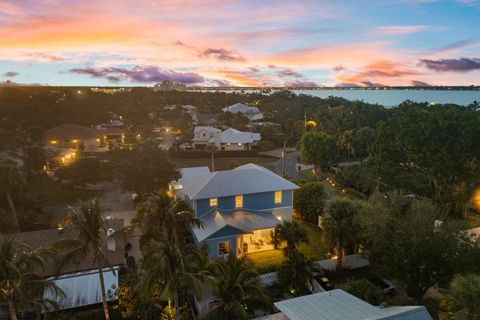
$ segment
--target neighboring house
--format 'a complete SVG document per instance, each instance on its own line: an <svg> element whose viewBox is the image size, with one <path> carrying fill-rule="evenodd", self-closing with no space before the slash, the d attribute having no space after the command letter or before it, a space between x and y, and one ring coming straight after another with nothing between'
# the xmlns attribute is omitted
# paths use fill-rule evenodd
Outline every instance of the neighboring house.
<svg viewBox="0 0 480 320"><path fill-rule="evenodd" d="M207 145L216 133L220 133L222 131L218 129L210 126L198 126L194 128L194 137L192 140L194 147L203 146L203 147Z"/></svg>
<svg viewBox="0 0 480 320"><path fill-rule="evenodd" d="M102 303L100 282L99 281L98 267L91 264L94 256L88 256L76 262L68 265L60 271L60 274L56 275L55 265L51 263L47 264L46 268L43 272L44 278L51 278L55 283L66 295L57 299L59 309L63 310L88 306ZM118 288L120 269L125 263L125 253L124 248L125 244L123 240L110 238L105 233L104 242L105 244L103 250L109 262L109 265L103 265L103 271L108 300L116 300L115 292L115 288ZM16 241L26 244L34 250L43 248L47 248L55 242L60 240L73 239L77 236L76 232L70 228L66 227L67 228L51 229L20 233L13 235ZM107 233L112 233L124 227L124 219L111 219L107 221L108 227ZM50 292L44 292L44 298L54 299Z"/></svg>
<svg viewBox="0 0 480 320"><path fill-rule="evenodd" d="M215 134L212 141L218 150L235 150L233 151L242 150L251 150L252 146L256 146L261 139L260 133L247 132L243 132L232 128L230 128L222 132Z"/></svg>
<svg viewBox="0 0 480 320"><path fill-rule="evenodd" d="M99 152L106 151L110 148L117 147L123 143L124 139L124 131L120 129L103 127L99 129L73 124L64 124L49 129L44 132L43 143L48 146L55 149L64 149L64 148L77 150L81 149L88 152Z"/></svg>
<svg viewBox="0 0 480 320"><path fill-rule="evenodd" d="M263 119L263 115L257 107L251 107L241 103L237 103L230 106L228 106L222 109L223 112L240 113L244 114L251 121L255 121Z"/></svg>
<svg viewBox="0 0 480 320"><path fill-rule="evenodd" d="M217 123L219 114L202 114L197 112L195 118L196 116L196 120L193 120L197 123L201 125L213 125Z"/></svg>
<svg viewBox="0 0 480 320"><path fill-rule="evenodd" d="M340 289L312 294L273 303L280 313L273 314L257 318L254 320L355 320L432 320L432 318L424 306L374 306Z"/></svg>
<svg viewBox="0 0 480 320"><path fill-rule="evenodd" d="M261 139L260 133L244 132L231 128L228 129L222 132L216 128L208 126L197 126L194 130L194 137L192 141L195 149L200 146L204 147L207 145L214 145L217 150L229 150L233 151L244 150L251 150L252 146L256 146Z"/></svg>
<svg viewBox="0 0 480 320"><path fill-rule="evenodd" d="M176 198L184 200L191 206L196 216L204 222L204 228L196 228L192 230L194 241L200 245L204 243L209 244L209 257L216 257L231 253L238 255L273 249L271 242L271 233L276 225L283 221L292 219L293 190L298 188L298 186L265 168L254 164L247 164L231 170L210 172L208 167L185 168L181 169L182 177L171 184Z"/></svg>

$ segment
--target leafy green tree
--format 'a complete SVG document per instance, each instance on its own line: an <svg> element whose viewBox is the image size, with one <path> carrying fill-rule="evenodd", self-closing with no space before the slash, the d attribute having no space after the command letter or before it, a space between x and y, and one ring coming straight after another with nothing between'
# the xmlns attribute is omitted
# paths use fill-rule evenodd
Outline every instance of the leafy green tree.
<svg viewBox="0 0 480 320"><path fill-rule="evenodd" d="M85 187L86 184L95 184L104 180L108 179L108 169L107 165L98 159L83 158L73 162L67 166L60 167L55 173L57 177L63 180L70 180L72 184L80 186Z"/></svg>
<svg viewBox="0 0 480 320"><path fill-rule="evenodd" d="M263 287L259 284L258 276L252 263L245 256L238 258L231 253L226 259L221 259L213 261L211 268L216 284L212 292L220 299L220 304L207 312L202 319L207 320L212 319L224 320L251 319L256 310L260 310L269 311L272 307L271 303L263 290Z"/></svg>
<svg viewBox="0 0 480 320"><path fill-rule="evenodd" d="M322 213L329 195L325 187L322 183L316 182L312 182L301 185L300 189L294 190L294 198L293 207L295 211L303 220L308 221L316 224L318 220L318 216L322 215Z"/></svg>
<svg viewBox="0 0 480 320"><path fill-rule="evenodd" d="M369 127L363 127L354 131L353 135L351 140L352 148L356 157L364 157L368 156L368 151L369 147L375 138L375 130Z"/></svg>
<svg viewBox="0 0 480 320"><path fill-rule="evenodd" d="M143 145L136 147L132 150L125 149L112 151L111 156L112 179L118 181L120 185L124 190L137 193L141 198L150 193L167 186L169 182L178 178L180 174L169 161L166 153L155 146Z"/></svg>
<svg viewBox="0 0 480 320"><path fill-rule="evenodd" d="M310 293L310 290L315 274L320 273L321 269L316 266L313 260L307 258L302 254L298 252L295 252L290 254L284 262L282 262L278 271L278 275L279 283L290 293L296 295L302 295Z"/></svg>
<svg viewBox="0 0 480 320"><path fill-rule="evenodd" d="M311 164L315 165L317 171L320 175L321 170L330 166L331 166L336 158L337 150L336 142L334 137L323 132L314 131L303 134L301 141L301 158L304 163Z"/></svg>
<svg viewBox="0 0 480 320"><path fill-rule="evenodd" d="M466 274L455 276L450 286L451 291L450 293L454 303L458 306L465 308L467 311L467 319L477 320L480 319L480 307L479 303L480 299L480 275L476 274Z"/></svg>
<svg viewBox="0 0 480 320"><path fill-rule="evenodd" d="M272 241L273 245L278 248L283 240L287 244L284 250L285 255L288 257L289 255L297 253L297 245L301 243L308 243L308 235L307 230L304 226L293 220L289 221L287 220L282 223L277 225L272 233Z"/></svg>
<svg viewBox="0 0 480 320"><path fill-rule="evenodd" d="M378 126L375 141L371 144L370 152L386 183L422 195L432 198L436 203L440 203L447 213L452 210L459 212L464 211L469 195L465 190L470 190L480 177L480 167L477 163L480 156L480 146L477 138L480 134L480 113L470 108L451 105L431 105L406 102L396 108L391 118Z"/></svg>
<svg viewBox="0 0 480 320"><path fill-rule="evenodd" d="M347 281L347 286L346 291L351 294L373 305L378 305L385 301L385 295L382 290L376 287L371 284L365 279L358 279L354 280Z"/></svg>
<svg viewBox="0 0 480 320"><path fill-rule="evenodd" d="M103 214L104 210L100 206L98 199L92 199L88 205L82 206L80 211L72 209L70 217L71 225L67 226L72 228L79 233L76 239L60 240L56 245L60 252L67 251L58 265L59 270L76 260L81 260L89 257L93 258L91 262L93 266L97 267L99 276L105 320L110 320L110 315L108 305L103 272L103 268L111 266L104 251L106 235L108 227L107 222Z"/></svg>
<svg viewBox="0 0 480 320"><path fill-rule="evenodd" d="M465 227L454 222L448 221L444 222L439 226L434 225L439 216L438 210L431 201L410 198L401 193L379 194L375 193L365 207L361 220L363 241L372 270L380 276L395 278L406 284L406 293L420 303L426 291L436 283L445 284L449 282L455 273L478 270L478 263L471 262L470 257L479 257L479 247L467 236L460 232Z"/></svg>
<svg viewBox="0 0 480 320"><path fill-rule="evenodd" d="M14 204L13 197L14 192L17 192L26 185L26 181L19 166L15 162L11 160L1 160L0 165L0 193L5 196L11 211L11 217L12 225L11 227L13 231L18 231L19 227L18 222L19 218Z"/></svg>
<svg viewBox="0 0 480 320"><path fill-rule="evenodd" d="M45 269L46 257L39 252L34 251L26 245L15 241L13 237L7 238L0 237L0 304L7 306L12 320L16 320L18 311L25 311L31 308L48 305L56 307L56 302L44 299L44 292L48 292L53 297L59 297L65 294L50 280L43 279L42 275L38 272Z"/></svg>
<svg viewBox="0 0 480 320"><path fill-rule="evenodd" d="M354 201L347 198L342 198L338 197L331 200L327 205L325 214L323 215L322 224L325 237L329 244L336 247L337 255L337 268L341 268L346 246L347 247L353 247L358 241L359 227L356 222L356 218L360 211L359 205Z"/></svg>

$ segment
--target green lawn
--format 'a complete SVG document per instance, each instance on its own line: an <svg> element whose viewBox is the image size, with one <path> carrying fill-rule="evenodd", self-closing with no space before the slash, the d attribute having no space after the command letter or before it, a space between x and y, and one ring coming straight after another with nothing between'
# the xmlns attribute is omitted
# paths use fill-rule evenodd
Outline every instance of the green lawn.
<svg viewBox="0 0 480 320"><path fill-rule="evenodd" d="M312 224L301 221L298 221L307 228L308 232L309 244L301 244L298 248L300 252L304 254L308 259L319 260L325 259L328 250L326 246L320 229L316 226ZM276 271L285 258L284 258L282 248L277 250L271 250L248 254L248 257L252 260L260 274L270 272Z"/></svg>

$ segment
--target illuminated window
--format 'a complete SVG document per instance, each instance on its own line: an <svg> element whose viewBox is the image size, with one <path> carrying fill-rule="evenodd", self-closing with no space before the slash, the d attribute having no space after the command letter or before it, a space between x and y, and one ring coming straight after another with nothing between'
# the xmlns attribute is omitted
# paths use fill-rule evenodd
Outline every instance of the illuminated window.
<svg viewBox="0 0 480 320"><path fill-rule="evenodd" d="M242 208L243 206L243 196L241 195L239 195L235 197L235 208Z"/></svg>
<svg viewBox="0 0 480 320"><path fill-rule="evenodd" d="M282 191L275 191L274 198L274 203L279 204L277 203L282 203Z"/></svg>
<svg viewBox="0 0 480 320"><path fill-rule="evenodd" d="M229 241L225 241L223 242L219 242L218 245L218 255L225 255L229 253L230 249L230 245Z"/></svg>
<svg viewBox="0 0 480 320"><path fill-rule="evenodd" d="M56 140L51 140L50 143L52 144L56 144L59 142Z"/></svg>
<svg viewBox="0 0 480 320"><path fill-rule="evenodd" d="M218 205L218 199L216 198L211 198L210 201L210 207L214 207Z"/></svg>

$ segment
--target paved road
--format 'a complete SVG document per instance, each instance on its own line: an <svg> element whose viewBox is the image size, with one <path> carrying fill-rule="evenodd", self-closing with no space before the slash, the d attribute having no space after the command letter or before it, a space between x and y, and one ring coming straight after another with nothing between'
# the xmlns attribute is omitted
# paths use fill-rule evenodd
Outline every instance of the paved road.
<svg viewBox="0 0 480 320"><path fill-rule="evenodd" d="M286 154L285 161L285 175L291 178L297 178L299 177L298 172L296 166L297 161L298 163L299 154L298 150L293 152L289 153ZM275 166L275 172L278 174L282 175L282 171L283 159L281 158L276 161Z"/></svg>

